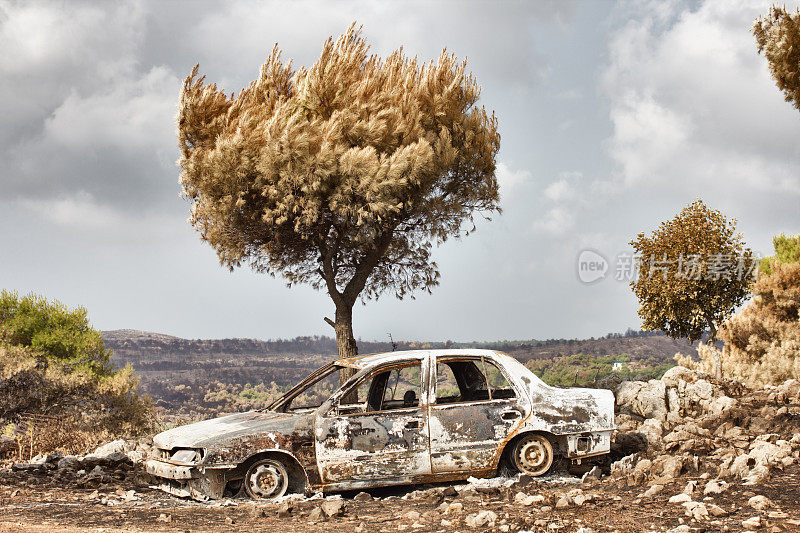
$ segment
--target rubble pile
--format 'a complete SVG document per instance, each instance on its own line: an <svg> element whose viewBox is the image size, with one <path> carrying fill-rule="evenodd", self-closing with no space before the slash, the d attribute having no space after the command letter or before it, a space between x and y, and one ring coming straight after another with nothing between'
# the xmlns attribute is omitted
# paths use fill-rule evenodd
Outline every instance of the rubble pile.
<svg viewBox="0 0 800 533"><path fill-rule="evenodd" d="M120 439L104 444L91 453L82 456L66 455L61 452L37 455L27 462L19 462L10 464L10 470L22 477L32 476L49 477L54 481L73 484L79 488L96 488L103 484L112 484L128 479L133 476L143 476L140 467L149 453L150 445L144 440L125 441Z"/></svg>
<svg viewBox="0 0 800 533"><path fill-rule="evenodd" d="M673 367L659 380L620 383L616 391L618 432L614 451L618 456L630 453L611 464L611 475L620 485L633 486L647 483L654 487L664 485L687 473L713 478L712 487L719 487L728 482L752 485L765 482L776 469L782 470L800 459L800 381L790 380L779 386L750 391L737 382L719 382L683 367Z"/></svg>

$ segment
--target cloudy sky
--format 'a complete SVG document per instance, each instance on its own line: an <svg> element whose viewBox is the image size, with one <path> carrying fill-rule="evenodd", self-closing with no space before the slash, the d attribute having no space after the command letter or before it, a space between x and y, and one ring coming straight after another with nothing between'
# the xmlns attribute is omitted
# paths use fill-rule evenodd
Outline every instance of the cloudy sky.
<svg viewBox="0 0 800 533"><path fill-rule="evenodd" d="M483 87L482 104L498 113L502 139L497 165L504 212L466 239L447 243L435 253L443 275L440 287L413 300L398 301L388 296L355 309L356 337L445 340L587 337L639 327L636 302L627 284L615 279L616 256L630 251L628 241L640 231L649 231L697 196L737 220L747 242L761 254L771 252L771 235L800 228L800 114L782 99L749 32L753 19L768 9L769 2L525 2L458 3L444 2L12 2L0 2L0 288L39 293L88 310L94 326L104 329L135 328L194 338L227 337L271 338L333 333L321 318L333 310L326 294L246 271L227 272L186 221L189 205L179 194L174 117L180 84L194 65L227 91L237 91L253 79L275 42L298 64L312 64L324 40L358 20L376 53L385 54L399 47L425 59L437 56L443 47L465 58ZM586 248L608 257L611 269L604 280L586 286L576 276L576 258Z"/></svg>

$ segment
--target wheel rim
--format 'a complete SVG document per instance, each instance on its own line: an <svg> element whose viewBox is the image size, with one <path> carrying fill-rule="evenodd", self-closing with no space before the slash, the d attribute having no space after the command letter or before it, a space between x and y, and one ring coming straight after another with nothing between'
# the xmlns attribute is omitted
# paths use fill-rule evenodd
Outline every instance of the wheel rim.
<svg viewBox="0 0 800 533"><path fill-rule="evenodd" d="M262 499L273 499L284 495L288 486L288 475L284 466L279 462L270 460L266 460L253 465L250 469L247 476L246 483L247 491L251 497Z"/></svg>
<svg viewBox="0 0 800 533"><path fill-rule="evenodd" d="M547 438L539 435L533 435L522 440L516 448L515 459L516 464L519 470L527 474L536 476L541 475L548 471L552 464L553 458L552 446Z"/></svg>

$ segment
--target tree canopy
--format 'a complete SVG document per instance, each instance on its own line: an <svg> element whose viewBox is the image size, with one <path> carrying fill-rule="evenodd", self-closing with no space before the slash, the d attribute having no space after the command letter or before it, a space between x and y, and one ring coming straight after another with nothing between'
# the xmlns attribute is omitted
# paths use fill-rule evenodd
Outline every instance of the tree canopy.
<svg viewBox="0 0 800 533"><path fill-rule="evenodd" d="M186 78L180 97L178 128L182 188L192 203L190 222L215 250L222 265L232 269L246 264L256 271L282 276L289 284L305 283L329 293L335 305L337 341L347 337L348 346L340 345L340 354L355 354L350 312L357 298L369 299L388 291L399 298L437 286L440 274L431 256L432 246L474 230L474 214L499 211L498 185L495 175L495 158L500 142L495 115L476 105L481 89L462 61L444 50L437 60L424 63L404 55L402 47L384 59L372 54L359 29L352 25L341 37L326 40L319 58L311 67L294 70L291 61L283 62L277 44L261 69L258 78L237 95L229 95L198 76L198 67Z"/></svg>
<svg viewBox="0 0 800 533"><path fill-rule="evenodd" d="M793 104L800 111L800 9L792 13L785 8L776 5L771 8L769 12L755 21L752 31L756 39L759 53L763 53L768 61L771 74L780 90L784 93L785 99Z"/></svg>
<svg viewBox="0 0 800 533"><path fill-rule="evenodd" d="M710 344L714 343L719 325L747 298L755 269L751 250L745 246L741 235L735 232L736 221L728 219L718 211L711 209L698 199L689 204L673 219L663 222L649 237L641 233L630 243L640 257L637 279L630 284L640 303L639 314L643 321L643 329L666 331L669 336L690 338L691 343L700 338L706 330L710 331Z"/></svg>

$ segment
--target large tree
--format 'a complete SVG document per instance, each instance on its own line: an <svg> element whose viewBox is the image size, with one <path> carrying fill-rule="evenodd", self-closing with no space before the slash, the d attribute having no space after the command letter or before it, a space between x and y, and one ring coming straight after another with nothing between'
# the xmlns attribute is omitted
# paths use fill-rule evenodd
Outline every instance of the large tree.
<svg viewBox="0 0 800 533"><path fill-rule="evenodd" d="M648 237L642 232L631 243L640 259L637 279L630 284L640 303L639 314L643 321L643 330L662 330L674 338L687 338L692 342L701 338L707 330L709 335L708 345L714 346L720 324L747 298L755 269L754 261L751 250L745 246L741 235L735 231L736 221L728 219L718 211L711 209L698 199L689 204L674 218L664 222ZM721 362L717 359L716 376L721 378Z"/></svg>
<svg viewBox="0 0 800 533"><path fill-rule="evenodd" d="M335 329L339 355L345 357L357 354L352 325L352 309L357 299L367 300L388 291L399 298L437 286L440 273L431 258L432 245L473 232L476 212L486 216L499 209L498 184L495 175L495 159L500 140L495 115L476 105L481 89L462 61L443 50L437 61L426 63L405 56L401 48L384 59L371 54L358 28L352 26L341 37L325 41L320 57L311 67L293 70L291 62L282 62L277 45L261 69L258 78L235 97L198 77L198 67L186 78L180 98L178 125L182 191L192 202L190 222L216 251L221 264L232 269L246 264L256 271L284 277L290 286L301 282L327 290L335 306L335 320L326 319Z"/></svg>
<svg viewBox="0 0 800 533"><path fill-rule="evenodd" d="M792 13L785 8L776 5L771 8L769 12L755 21L752 31L756 39L759 53L763 53L768 61L770 71L778 87L784 94L786 101L792 102L795 107L800 109L800 9Z"/></svg>

